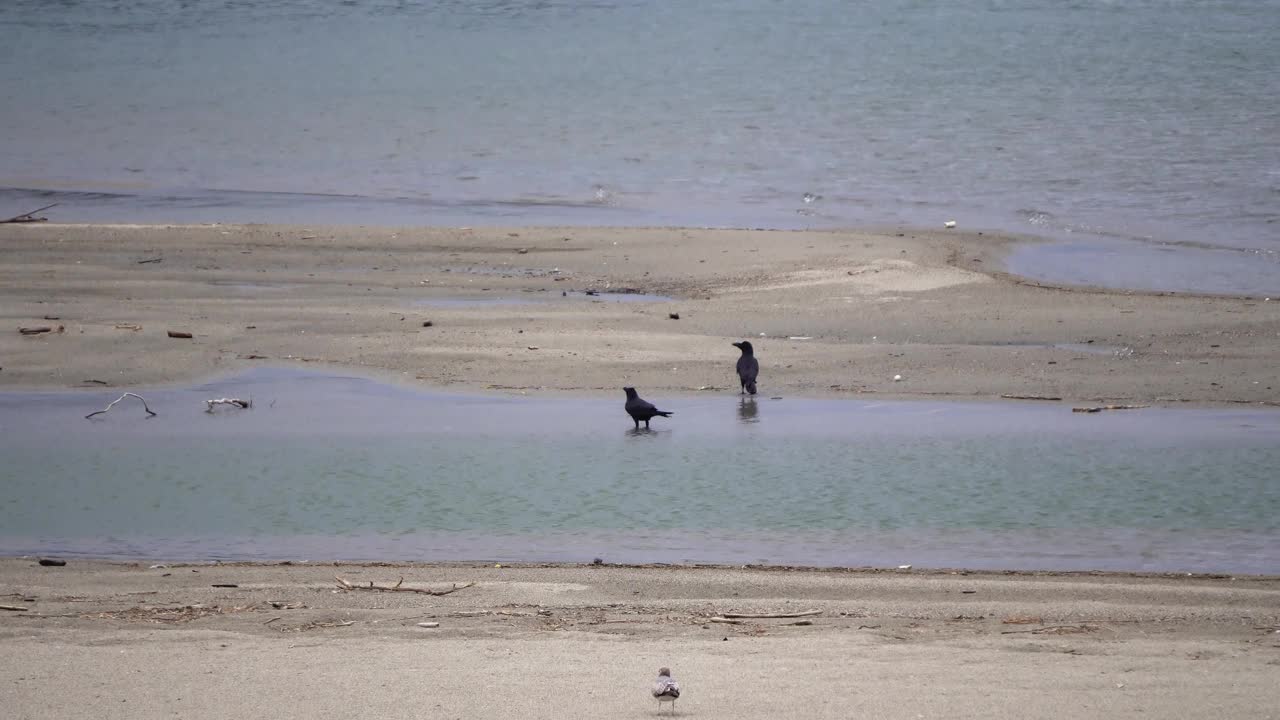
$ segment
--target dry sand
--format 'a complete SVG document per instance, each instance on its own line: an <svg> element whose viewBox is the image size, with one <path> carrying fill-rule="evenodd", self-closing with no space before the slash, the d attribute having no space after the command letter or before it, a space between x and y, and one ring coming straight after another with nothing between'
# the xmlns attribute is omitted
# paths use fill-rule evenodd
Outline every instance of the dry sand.
<svg viewBox="0 0 1280 720"><path fill-rule="evenodd" d="M1280 579L939 572L814 571L672 567L542 567L346 565L127 565L71 560L67 567L40 567L31 559L0 560L0 602L26 611L0 611L0 704L6 718L519 718L642 718L659 716L647 689L659 666L669 665L684 688L677 715L695 718L1264 718L1280 716ZM440 590L475 583L446 596L337 590L335 574L351 581ZM735 625L710 622L729 612L775 613L820 610L807 626L790 619L751 620Z"/></svg>
<svg viewBox="0 0 1280 720"><path fill-rule="evenodd" d="M453 389L600 394L635 384L649 397L700 390L737 392L732 341L750 337L762 362L762 394L995 397L1034 394L1097 403L1278 403L1279 399L1280 302L1243 298L1197 297L1042 287L1000 273L1000 258L1015 239L954 232L788 232L719 230L551 228L479 229L391 229L255 226L87 226L43 224L0 227L0 359L0 388L129 387L184 382L261 363L339 366L389 378ZM571 293L623 289L668 296L667 302L619 302ZM19 327L62 327L62 332L21 336ZM192 332L194 340L170 339L167 330Z"/></svg>

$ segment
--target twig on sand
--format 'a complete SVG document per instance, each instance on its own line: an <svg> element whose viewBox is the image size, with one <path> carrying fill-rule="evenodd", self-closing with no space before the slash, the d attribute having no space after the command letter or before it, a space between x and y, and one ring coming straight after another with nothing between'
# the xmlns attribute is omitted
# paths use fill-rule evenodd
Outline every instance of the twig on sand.
<svg viewBox="0 0 1280 720"><path fill-rule="evenodd" d="M474 586L474 581L460 586L456 584L448 590L434 590L418 588L402 587L403 577L393 586L383 586L375 585L372 581L367 585L356 585L339 576L335 576L338 585L345 590L364 590L382 592L410 592L438 596L448 595L459 590Z"/></svg>
<svg viewBox="0 0 1280 720"><path fill-rule="evenodd" d="M303 632L315 629L328 628L347 627L355 624L357 622L352 620L347 621L327 622L314 621L295 627L282 627L278 626L274 628L280 632Z"/></svg>
<svg viewBox="0 0 1280 720"><path fill-rule="evenodd" d="M149 417L153 417L158 414L150 410L144 398L132 392L126 392L106 406L104 409L93 412L85 416L86 420L97 415L106 413L114 407L118 403L128 397L134 397L138 399L143 403L144 409L148 414Z"/></svg>
<svg viewBox="0 0 1280 720"><path fill-rule="evenodd" d="M1002 394L1001 398L1007 399L1024 400L1051 401L1061 401L1063 397L1052 396L1032 395Z"/></svg>
<svg viewBox="0 0 1280 720"><path fill-rule="evenodd" d="M0 220L0 224L7 223L25 223L44 222L48 219L44 217L34 217L35 213L54 207L61 203L53 203L43 207L2 220Z"/></svg>
<svg viewBox="0 0 1280 720"><path fill-rule="evenodd" d="M50 326L38 326L36 327L20 327L19 330L20 334L25 335L34 335L55 332L55 328ZM61 325L56 326L56 332L61 333L65 331L65 327Z"/></svg>
<svg viewBox="0 0 1280 720"><path fill-rule="evenodd" d="M27 611L30 609L22 606L4 605L0 605L0 610L20 612Z"/></svg>
<svg viewBox="0 0 1280 720"><path fill-rule="evenodd" d="M1028 630L1012 630L1002 631L1000 634L1077 634L1097 631L1099 627L1086 624L1079 625L1061 625L1049 626Z"/></svg>
<svg viewBox="0 0 1280 720"><path fill-rule="evenodd" d="M1118 410L1127 410L1148 408L1148 405L1106 405L1104 406L1080 407L1073 407L1072 411L1076 413L1095 413L1103 411Z"/></svg>
<svg viewBox="0 0 1280 720"><path fill-rule="evenodd" d="M708 621L714 623L733 624L743 624L745 620L734 619L718 616L710 617Z"/></svg>
<svg viewBox="0 0 1280 720"><path fill-rule="evenodd" d="M205 401L207 405L206 413L213 413L215 405L228 405L244 409L248 409L252 407L252 399L244 400L237 398L220 398L216 399L209 399Z"/></svg>
<svg viewBox="0 0 1280 720"><path fill-rule="evenodd" d="M750 613L724 613L723 617L733 619L765 619L788 618L796 618L820 615L823 611L818 609L805 611L789 613L764 613L760 614Z"/></svg>

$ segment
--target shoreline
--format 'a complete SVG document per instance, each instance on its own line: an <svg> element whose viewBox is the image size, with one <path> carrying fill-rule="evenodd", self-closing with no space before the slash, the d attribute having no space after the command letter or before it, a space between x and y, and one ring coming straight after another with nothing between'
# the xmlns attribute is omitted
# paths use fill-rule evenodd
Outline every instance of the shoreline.
<svg viewBox="0 0 1280 720"><path fill-rule="evenodd" d="M131 559L46 553L42 554L0 555L0 565L36 562L41 559L59 560L88 566L96 570L151 568L159 564L167 568L387 568L424 571L505 569L514 571L559 570L568 571L610 569L625 571L685 570L699 572L730 572L822 574L875 577L883 576L908 577L961 576L979 579L1014 578L1079 578L1188 581L1244 580L1280 584L1280 574L1272 573L1197 571L1008 569L980 569L961 567L906 566L861 566L686 562L560 562L469 560L447 561L349 560L173 560L160 557Z"/></svg>
<svg viewBox="0 0 1280 720"><path fill-rule="evenodd" d="M18 390L175 386L261 364L308 367L325 366L447 391L602 395L628 383L658 394L733 390L731 339L752 338L762 362L761 396L1002 400L1002 396L1060 397L1065 402L1222 406L1280 404L1280 387L1269 361L1280 349L1280 304L1240 297L1055 287L1013 276L996 266L1009 248L1036 240L951 231L768 231L629 228L382 228L286 226L122 226L41 224L0 226L9 261L1 268L0 315L11 330L0 335L0 389ZM16 327L63 326L63 331L25 337ZM166 330L193 332L192 341L168 339ZM659 297L625 302L618 290Z"/></svg>

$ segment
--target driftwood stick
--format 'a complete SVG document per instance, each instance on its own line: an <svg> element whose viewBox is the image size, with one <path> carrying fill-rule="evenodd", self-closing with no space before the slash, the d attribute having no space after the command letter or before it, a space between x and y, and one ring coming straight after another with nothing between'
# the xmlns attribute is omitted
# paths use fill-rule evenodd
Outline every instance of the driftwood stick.
<svg viewBox="0 0 1280 720"><path fill-rule="evenodd" d="M734 619L718 616L710 617L708 622L727 624L743 624L745 620Z"/></svg>
<svg viewBox="0 0 1280 720"><path fill-rule="evenodd" d="M0 223L20 223L43 222L48 218L37 218L33 217L35 213L54 207L61 203L52 203L52 204L24 213L0 221Z"/></svg>
<svg viewBox="0 0 1280 720"><path fill-rule="evenodd" d="M1073 407L1072 411L1076 413L1095 413L1103 411L1118 410L1130 410L1147 408L1147 405L1106 405L1104 406L1080 407Z"/></svg>
<svg viewBox="0 0 1280 720"><path fill-rule="evenodd" d="M0 605L0 610L20 612L29 610L29 608L21 606L5 605Z"/></svg>
<svg viewBox="0 0 1280 720"><path fill-rule="evenodd" d="M733 619L766 619L789 618L798 618L819 615L824 611L816 609L806 611L790 613L764 613L760 614L748 613L724 613L722 617Z"/></svg>
<svg viewBox="0 0 1280 720"><path fill-rule="evenodd" d="M220 398L216 399L209 399L205 401L207 405L206 413L213 413L215 405L228 405L244 409L248 409L252 407L252 399L244 400L237 398Z"/></svg>
<svg viewBox="0 0 1280 720"><path fill-rule="evenodd" d="M393 586L379 586L370 581L368 585L356 585L338 576L334 577L340 587L345 590L363 590L381 592L408 592L438 596L446 595L472 586L476 583L472 582L460 586L456 584L448 590L434 590L418 588L402 587L403 577Z"/></svg>
<svg viewBox="0 0 1280 720"><path fill-rule="evenodd" d="M158 414L150 410L144 398L132 392L126 392L106 406L104 409L90 413L84 417L88 419L100 414L104 414L110 410L118 403L128 397L134 397L138 399L143 403L144 409L148 414L148 417L153 417Z"/></svg>
<svg viewBox="0 0 1280 720"><path fill-rule="evenodd" d="M1082 624L1080 625L1057 625L1049 626L1028 630L1014 630L1002 631L1000 634L1077 634L1097 631L1098 627L1087 624Z"/></svg>

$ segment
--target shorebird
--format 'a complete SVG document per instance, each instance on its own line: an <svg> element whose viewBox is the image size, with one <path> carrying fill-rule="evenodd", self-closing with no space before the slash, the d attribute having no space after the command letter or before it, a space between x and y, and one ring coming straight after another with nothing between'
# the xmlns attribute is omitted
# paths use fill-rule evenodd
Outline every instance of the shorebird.
<svg viewBox="0 0 1280 720"><path fill-rule="evenodd" d="M670 702L672 715L675 713L675 702L680 695L680 690L679 685L671 676L670 669L666 667L661 667L658 672L658 676L652 690L652 694L659 704L659 710L663 702Z"/></svg>
<svg viewBox="0 0 1280 720"><path fill-rule="evenodd" d="M655 416L670 417L672 412L659 410L652 404L640 398L634 387L623 387L627 397L624 410L633 418L637 430L641 421L644 421L646 429L649 428L649 420Z"/></svg>
<svg viewBox="0 0 1280 720"><path fill-rule="evenodd" d="M753 395L757 393L756 382L759 370L759 364L755 358L752 343L745 341L732 343L742 351L736 365L736 369L741 385L741 394L746 393Z"/></svg>

